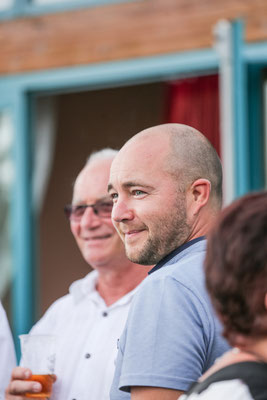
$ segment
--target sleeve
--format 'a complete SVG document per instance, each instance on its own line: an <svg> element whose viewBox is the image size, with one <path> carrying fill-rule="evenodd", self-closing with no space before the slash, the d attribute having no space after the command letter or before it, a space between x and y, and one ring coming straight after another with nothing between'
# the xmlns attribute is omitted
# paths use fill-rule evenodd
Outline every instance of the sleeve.
<svg viewBox="0 0 267 400"><path fill-rule="evenodd" d="M0 362L0 400L4 400L4 393L7 386L10 380L12 370L16 365L16 359L14 347L13 340L7 318L6 314L2 306L1 301L0 303Z"/></svg>
<svg viewBox="0 0 267 400"><path fill-rule="evenodd" d="M119 386L120 390L129 391L131 386L147 386L167 388L185 391L194 382L202 375L209 351L212 334L215 328L210 326L210 321L205 317L206 313L201 303L192 291L170 276L149 281L139 291L129 315L127 329L120 343L120 350L122 354L121 372Z"/></svg>

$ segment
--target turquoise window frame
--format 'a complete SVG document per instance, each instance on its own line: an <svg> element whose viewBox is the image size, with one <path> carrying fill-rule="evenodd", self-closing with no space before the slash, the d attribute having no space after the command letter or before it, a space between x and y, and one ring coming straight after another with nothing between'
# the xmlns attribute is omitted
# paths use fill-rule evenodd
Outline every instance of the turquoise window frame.
<svg viewBox="0 0 267 400"><path fill-rule="evenodd" d="M247 89L249 94L248 103L249 126L250 138L249 136L250 156L249 162L250 174L250 191L256 191L264 189L265 179L264 175L263 134L262 136L263 128L263 104L262 71L267 69L267 46L266 42L258 42L260 43L248 44L244 47L244 57L246 61L247 73Z"/></svg>
<svg viewBox="0 0 267 400"><path fill-rule="evenodd" d="M58 2L46 4L38 4L34 3L34 0L15 0L13 5L9 8L0 12L0 19L11 19L19 17L28 16L34 16L65 11L84 8L93 7L98 7L111 4L121 3L137 1L144 1L142 0L66 0Z"/></svg>
<svg viewBox="0 0 267 400"><path fill-rule="evenodd" d="M264 132L263 109L263 83L262 70L267 68L267 66L263 64L257 65L258 64L253 64L247 66L248 86L248 90L249 96L248 100L249 120L249 132L251 133L249 137L250 156L249 163L250 189L253 191L263 190L265 183L265 172L263 167L264 163L264 137L263 132Z"/></svg>
<svg viewBox="0 0 267 400"><path fill-rule="evenodd" d="M127 60L67 68L56 69L24 74L0 77L0 108L4 105L8 106L12 113L14 120L15 141L14 156L16 168L16 183L14 187L13 206L13 230L15 281L13 291L13 331L16 339L19 333L27 332L35 321L36 300L33 288L36 284L34 270L35 257L34 252L34 223L31 211L32 200L31 195L31 122L30 117L32 106L32 97L42 94L89 90L135 84L169 80L190 74L198 74L217 71L219 61L215 50L210 49L192 51ZM267 66L267 42L259 44L243 44L241 40L242 25L238 24L235 44L239 49L238 56L236 60L235 71L241 68L245 69L254 65ZM235 148L235 158L240 160L236 164L236 179L245 178L243 169L248 163L248 149L247 145ZM257 117L252 105L244 103L241 96L236 96L234 103L235 113L239 119L247 120L247 113L254 112L256 121ZM249 179L245 179L245 184L241 188L237 185L235 189L236 197L254 188ZM252 172L256 175L260 168L260 161ZM255 143L255 154L252 158L257 159L258 144ZM245 83L243 78L234 89L235 90ZM255 89L254 96L259 95ZM252 174L250 166L248 174ZM257 130L261 129L258 124Z"/></svg>
<svg viewBox="0 0 267 400"><path fill-rule="evenodd" d="M249 191L250 187L250 183L249 170L250 166L249 159L249 143L248 118L247 109L248 105L247 100L248 95L246 85L247 76L246 75L246 65L243 53L244 46L243 39L243 23L240 19L232 23L232 51L233 73L233 82L232 93L234 113L234 119L233 123L234 127L235 167L235 177L236 193L239 197Z"/></svg>
<svg viewBox="0 0 267 400"><path fill-rule="evenodd" d="M2 84L0 91L4 96L0 96L0 109L8 110L11 116L14 130L14 144L12 157L14 161L15 169L15 180L12 192L11 201L11 240L13 264L14 268L13 273L12 301L12 326L15 339L16 348L18 352L18 342L17 338L19 334L27 331L32 326L36 312L35 289L36 287L34 266L34 225L31 210L32 195L30 174L31 168L31 152L29 128L27 116L29 112L29 100L26 94L20 91L16 85L11 84Z"/></svg>

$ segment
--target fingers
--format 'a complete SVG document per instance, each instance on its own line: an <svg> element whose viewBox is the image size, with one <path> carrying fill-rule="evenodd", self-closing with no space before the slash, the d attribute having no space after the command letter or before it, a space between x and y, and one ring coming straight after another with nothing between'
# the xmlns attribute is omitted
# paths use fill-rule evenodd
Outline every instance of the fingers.
<svg viewBox="0 0 267 400"><path fill-rule="evenodd" d="M32 373L30 369L18 366L19 367L15 367L12 371L11 380L22 379L29 379Z"/></svg>
<svg viewBox="0 0 267 400"><path fill-rule="evenodd" d="M25 379L30 379L31 375L31 371L29 369L20 367L13 368L11 380L7 388L5 393L6 395L5 400L26 400L25 395L26 392L34 393L38 393L42 390L42 386L39 382L27 380Z"/></svg>

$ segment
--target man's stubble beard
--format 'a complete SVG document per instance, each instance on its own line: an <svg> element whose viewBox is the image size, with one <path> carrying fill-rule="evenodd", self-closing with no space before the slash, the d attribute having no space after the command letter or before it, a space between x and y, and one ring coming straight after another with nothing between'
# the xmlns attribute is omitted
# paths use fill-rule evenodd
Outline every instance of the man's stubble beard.
<svg viewBox="0 0 267 400"><path fill-rule="evenodd" d="M185 197L183 193L179 193L177 197L177 201L175 209L173 208L172 212L158 218L153 225L153 234L148 237L142 248L138 250L133 254L126 248L126 255L132 262L144 265L154 265L178 247L186 242L190 234L191 229L187 222L187 219L185 203Z"/></svg>

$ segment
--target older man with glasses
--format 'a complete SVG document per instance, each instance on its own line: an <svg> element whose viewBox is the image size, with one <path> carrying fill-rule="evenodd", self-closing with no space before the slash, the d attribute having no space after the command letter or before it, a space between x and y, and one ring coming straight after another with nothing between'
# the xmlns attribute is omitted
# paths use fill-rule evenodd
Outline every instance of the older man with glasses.
<svg viewBox="0 0 267 400"><path fill-rule="evenodd" d="M70 286L69 294L59 299L51 306L43 317L31 330L31 334L55 334L59 338L56 357L56 369L57 379L53 386L52 400L86 400L104 400L109 399L109 392L114 372L117 349L117 340L120 336L126 320L130 304L137 287L146 276L150 267L145 268L129 261L125 254L124 246L111 221L112 202L107 195L107 186L111 162L117 153L114 149L104 149L91 155L76 180L74 186L72 204L65 206L64 211L70 222L70 228L85 261L95 269L82 279L75 282ZM12 379L6 391L6 400L21 400L25 398L25 393L38 394L41 390L41 384L31 381L31 371L26 368L18 367L13 370Z"/></svg>

